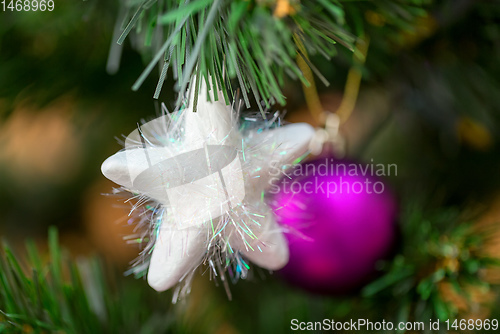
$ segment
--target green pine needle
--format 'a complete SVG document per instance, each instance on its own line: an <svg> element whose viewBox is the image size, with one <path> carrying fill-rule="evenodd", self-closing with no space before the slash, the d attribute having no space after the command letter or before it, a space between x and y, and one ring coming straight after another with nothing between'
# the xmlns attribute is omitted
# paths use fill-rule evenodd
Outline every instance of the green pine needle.
<svg viewBox="0 0 500 334"><path fill-rule="evenodd" d="M343 7L338 1L329 2L324 0L298 1L290 1L290 11L282 15L276 15L276 1L218 0L201 0L187 1L159 0L149 4L148 10L145 4L129 4L135 13L129 21L118 41L120 45L135 26L138 31L147 30L144 50L149 50L148 45L150 40L155 39L150 34L161 33L167 37L163 45L155 49L153 58L133 86L133 90L138 90L167 49L171 50L166 59L173 69L176 82L176 89L180 92L177 105L181 104L186 90L196 72L209 84L210 89L223 91L227 104L233 92L230 88L230 80L236 80L245 103L249 107L252 98L258 102L262 100L269 106L269 101L275 101L284 106L285 100L282 91L285 73L293 79L305 80L295 61L298 51L294 41L294 36L298 36L305 43L308 54L321 54L328 58L336 54L334 44L339 41L351 49L355 39L346 31ZM165 76L163 70L153 98L158 98ZM324 83L329 84L314 66L309 64ZM163 31L151 29L157 24L162 25ZM216 80L207 81L209 76ZM149 17L149 22L141 19Z"/></svg>
<svg viewBox="0 0 500 334"><path fill-rule="evenodd" d="M150 327L148 333L162 333L183 328L181 324L172 320L170 297L163 295L159 295L147 287L143 281L123 278L115 279L109 274L109 270L105 271L101 261L95 258L82 259L76 262L62 251L58 243L57 231L52 227L49 232L49 261L42 260L40 253L32 242L27 243L27 261L20 262L13 254L10 247L4 242L0 259L0 333L25 333L29 332L40 333L134 333L145 332L143 328ZM159 318L164 321L155 321Z"/></svg>
<svg viewBox="0 0 500 334"><path fill-rule="evenodd" d="M458 210L444 209L429 217L424 216L421 210L415 207L408 209L406 216L402 220L402 239L403 249L392 262L386 264L383 276L364 287L362 293L364 297L376 300L386 298L392 299L396 309L404 309L405 317L411 314L413 318L419 318L418 309L425 310L425 316L421 315L421 321L427 321L429 317L442 320L458 318L458 311L454 305L444 300L439 289L439 284L446 283L454 287L459 295L468 298L465 287L472 285L489 288L487 284L480 276L480 270L500 265L499 260L483 256L480 250L486 239L486 235L480 234L472 229L472 224L462 222Z"/></svg>

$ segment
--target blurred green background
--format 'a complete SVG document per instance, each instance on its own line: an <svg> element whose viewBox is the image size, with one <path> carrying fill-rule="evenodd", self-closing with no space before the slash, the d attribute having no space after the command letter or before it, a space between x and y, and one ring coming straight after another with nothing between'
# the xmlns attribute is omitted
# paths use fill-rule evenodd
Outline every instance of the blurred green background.
<svg viewBox="0 0 500 334"><path fill-rule="evenodd" d="M0 190L0 234L22 255L24 239L32 238L45 250L48 226L58 227L61 244L76 258L98 254L106 263L104 271L116 278L110 286L118 291L130 291L126 309L142 308L134 322L143 332L168 331L235 333L287 333L292 317L312 321L328 318L380 317L385 312L396 314L398 309L379 310L379 301L353 297L313 296L288 286L276 277L256 268L252 277L233 286L233 302L228 301L222 287L216 287L205 275L195 282L190 300L172 307L169 293L155 294L144 281L121 275L138 252L138 248L125 243L121 238L131 232L119 199L101 195L111 192L113 185L100 174L100 163L120 148L116 138L133 130L141 119L153 118L159 110L159 101L173 107L173 83L167 79L158 103L152 98L159 72L155 72L136 93L130 87L143 69L149 56L147 52L140 52L133 38L124 43L119 70L106 69L118 13L118 2L89 1L57 2L53 12L0 12ZM425 7L429 14L413 19L408 26L400 27L371 2L344 2L347 21L353 26L361 26L371 40L358 103L354 113L342 130L348 141L348 155L359 160L397 163L399 175L390 180L402 203L420 201L433 211L446 207L478 211L476 224L489 226L491 236L496 235L500 218L500 131L500 1L435 1ZM318 83L323 106L334 112L341 100L347 73L352 64L350 52L338 46L339 55L330 61L314 56L312 60L331 83L327 88ZM286 82L287 120L314 122L305 105L300 82ZM465 314L483 317L495 315L495 294L489 291L487 296L474 302L453 300ZM484 248L492 254L499 254L498 237ZM491 283L500 282L500 275L492 270L486 280ZM145 310L157 310L154 317Z"/></svg>

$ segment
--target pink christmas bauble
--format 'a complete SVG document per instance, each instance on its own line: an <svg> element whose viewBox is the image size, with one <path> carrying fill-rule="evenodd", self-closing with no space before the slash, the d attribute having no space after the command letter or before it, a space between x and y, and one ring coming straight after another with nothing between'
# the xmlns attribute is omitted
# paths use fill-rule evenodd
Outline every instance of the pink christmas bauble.
<svg viewBox="0 0 500 334"><path fill-rule="evenodd" d="M270 202L279 224L284 228L289 245L290 261L280 272L284 279L292 284L310 291L323 294L338 294L351 292L362 286L375 272L376 263L390 253L395 239L397 204L395 198L380 177L397 174L396 165L362 164L345 160L337 160L329 158L321 158L298 165L286 172L287 176L273 182L270 192L272 198Z"/></svg>

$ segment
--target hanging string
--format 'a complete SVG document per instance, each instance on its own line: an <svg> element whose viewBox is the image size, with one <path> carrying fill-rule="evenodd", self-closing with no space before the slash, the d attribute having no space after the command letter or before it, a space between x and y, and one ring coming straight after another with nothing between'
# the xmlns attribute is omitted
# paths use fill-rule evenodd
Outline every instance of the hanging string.
<svg viewBox="0 0 500 334"><path fill-rule="evenodd" d="M340 105L335 113L339 118L341 124L345 123L352 113L356 104L362 77L362 67L365 62L369 45L369 39L366 35L358 38L353 56L353 64L350 69L347 76L343 97ZM308 56L305 48L299 36L295 33L295 40L299 53L297 57L297 64L302 72L309 85L302 83L303 90L306 102L310 113L318 124L324 125L325 121L325 111L322 106L316 87L312 71L308 64Z"/></svg>
<svg viewBox="0 0 500 334"><path fill-rule="evenodd" d="M362 77L362 70L364 63L365 63L369 45L369 37L361 37L356 44L356 48L353 57L353 64L348 73L342 101L335 113L338 115L341 124L345 123L352 113L354 109L357 99Z"/></svg>
<svg viewBox="0 0 500 334"><path fill-rule="evenodd" d="M310 113L318 124L324 123L323 116L324 110L321 104L319 96L317 90L312 71L304 57L308 59L308 55L304 45L297 33L294 36L295 42L298 49L299 50L296 61L299 68L303 74L309 85L302 82L302 86L304 94L305 99Z"/></svg>

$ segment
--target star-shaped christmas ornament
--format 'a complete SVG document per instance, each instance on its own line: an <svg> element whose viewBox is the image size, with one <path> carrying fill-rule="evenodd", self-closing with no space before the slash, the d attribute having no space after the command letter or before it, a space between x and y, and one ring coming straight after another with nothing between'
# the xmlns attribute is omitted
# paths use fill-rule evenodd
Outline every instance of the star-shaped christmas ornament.
<svg viewBox="0 0 500 334"><path fill-rule="evenodd" d="M138 201L133 208L143 207L140 220L149 227L148 243L134 269L137 273L148 267L147 276L148 283L157 291L164 291L178 284L174 298L189 291L189 284L196 269L201 263L209 265L212 274L219 277L225 283L225 272L234 278L245 277L248 269L247 259L259 266L271 270L281 269L288 262L288 247L280 229L275 222L272 211L264 201L264 194L285 167L305 154L314 131L310 125L300 123L278 127L276 122L253 119L247 119L242 126L237 111L225 104L221 91L207 99L209 93L204 81L200 87L196 109L194 111L194 88L190 93L189 103L187 107L176 112L164 115L140 126L125 139L125 149L108 158L102 165L102 172L107 178L120 185Z"/></svg>

